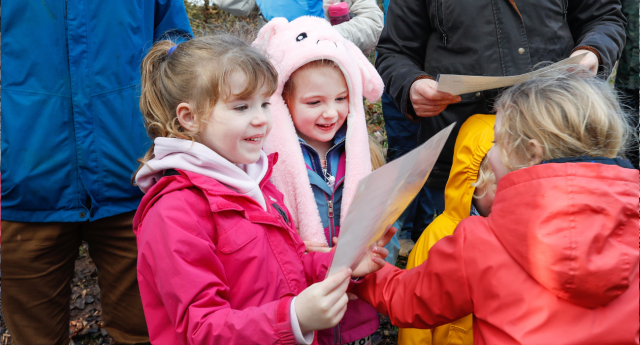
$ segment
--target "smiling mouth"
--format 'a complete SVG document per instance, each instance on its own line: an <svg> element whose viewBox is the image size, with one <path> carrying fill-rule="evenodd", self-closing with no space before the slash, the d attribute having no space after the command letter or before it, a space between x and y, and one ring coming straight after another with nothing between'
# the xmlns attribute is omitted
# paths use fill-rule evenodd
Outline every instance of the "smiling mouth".
<svg viewBox="0 0 640 345"><path fill-rule="evenodd" d="M243 139L246 141L253 143L257 143L261 141L264 136L264 134L258 134L260 135L256 135Z"/></svg>
<svg viewBox="0 0 640 345"><path fill-rule="evenodd" d="M316 125L319 129L324 131L328 131L334 128L336 124L337 123L333 123L331 124L316 124Z"/></svg>

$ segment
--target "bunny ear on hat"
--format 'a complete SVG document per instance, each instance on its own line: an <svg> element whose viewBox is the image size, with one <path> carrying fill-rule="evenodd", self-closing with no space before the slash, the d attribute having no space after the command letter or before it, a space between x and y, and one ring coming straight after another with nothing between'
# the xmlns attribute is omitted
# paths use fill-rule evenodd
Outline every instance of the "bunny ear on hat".
<svg viewBox="0 0 640 345"><path fill-rule="evenodd" d="M369 102L374 102L381 98L384 88L384 84L380 76L372 64L355 44L345 39L345 45L353 57L354 57L362 76L363 96L366 97Z"/></svg>
<svg viewBox="0 0 640 345"><path fill-rule="evenodd" d="M251 44L262 51L265 51L267 46L272 38L281 30L285 29L285 26L289 23L287 19L282 17L277 17L279 18L274 18L265 25L259 32L255 41Z"/></svg>

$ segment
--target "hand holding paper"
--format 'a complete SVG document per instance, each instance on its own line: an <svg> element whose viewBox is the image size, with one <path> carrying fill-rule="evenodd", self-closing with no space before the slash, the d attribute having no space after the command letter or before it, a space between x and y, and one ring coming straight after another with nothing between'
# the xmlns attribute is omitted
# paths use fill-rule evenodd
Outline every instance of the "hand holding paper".
<svg viewBox="0 0 640 345"><path fill-rule="evenodd" d="M437 91L446 92L455 95L506 87L514 85L533 78L540 74L562 66L581 63L586 54L575 55L556 63L529 73L515 76L495 77L454 75L442 74L438 76Z"/></svg>
<svg viewBox="0 0 640 345"><path fill-rule="evenodd" d="M445 92L437 91L438 83L430 79L419 79L412 84L410 90L410 99L413 108L417 116L422 117L429 117L438 115L450 104L460 102L461 98Z"/></svg>
<svg viewBox="0 0 640 345"><path fill-rule="evenodd" d="M393 224L423 186L431 171L447 139L455 124L453 124L438 133L425 143L402 157L387 164L368 175L359 182L356 193L341 228L340 238L327 277L345 268L355 269L370 252L387 229ZM376 268L369 265L369 270ZM374 263L381 263L374 259ZM362 273L368 270L363 268Z"/></svg>
<svg viewBox="0 0 640 345"><path fill-rule="evenodd" d="M385 260L389 253L385 246L391 239L398 230L394 227L389 227L381 239L377 242L375 247L369 253L356 268L352 273L352 277L362 277L375 272L380 269L386 264Z"/></svg>

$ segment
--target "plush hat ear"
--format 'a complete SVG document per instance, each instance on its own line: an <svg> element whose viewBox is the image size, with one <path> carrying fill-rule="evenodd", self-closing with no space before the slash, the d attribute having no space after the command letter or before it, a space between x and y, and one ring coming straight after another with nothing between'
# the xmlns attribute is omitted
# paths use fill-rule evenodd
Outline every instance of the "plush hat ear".
<svg viewBox="0 0 640 345"><path fill-rule="evenodd" d="M266 47L267 47L272 37L273 37L282 29L288 24L288 20L283 17L277 17L268 22L259 32L256 38L252 44L253 46L262 51L266 51Z"/></svg>
<svg viewBox="0 0 640 345"><path fill-rule="evenodd" d="M375 68L356 45L349 41L345 40L345 45L355 59L362 76L363 88L363 96L367 98L369 102L374 102L381 98L384 88L383 81Z"/></svg>

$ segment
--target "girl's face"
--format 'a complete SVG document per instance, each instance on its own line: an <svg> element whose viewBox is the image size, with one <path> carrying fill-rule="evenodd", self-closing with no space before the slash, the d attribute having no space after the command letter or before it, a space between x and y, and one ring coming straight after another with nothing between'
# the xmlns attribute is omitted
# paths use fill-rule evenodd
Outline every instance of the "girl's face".
<svg viewBox="0 0 640 345"><path fill-rule="evenodd" d="M500 151L499 152L501 143L495 142L493 146L487 154L488 159L492 169L495 175L495 183L497 184L500 179L504 176L511 171L504 163L501 158ZM502 123L502 116L501 111L498 111L496 115L496 119L494 127L494 133L498 133L501 127Z"/></svg>
<svg viewBox="0 0 640 345"><path fill-rule="evenodd" d="M346 119L349 111L349 95L347 85L344 77L340 70L328 66L326 67L311 67L296 71L291 76L294 80L295 89L287 103L298 135L306 142L313 147L331 141Z"/></svg>
<svg viewBox="0 0 640 345"><path fill-rule="evenodd" d="M272 127L272 120L269 108L269 100L271 95L266 94L266 87L264 86L250 97L243 99L233 97L225 102L217 102L206 122L200 125L198 132L202 144L208 147L229 161L235 164L251 164L257 162L260 157L262 147ZM235 72L229 80L229 91L233 94L238 94L244 90L247 84L247 77L242 72Z"/></svg>

